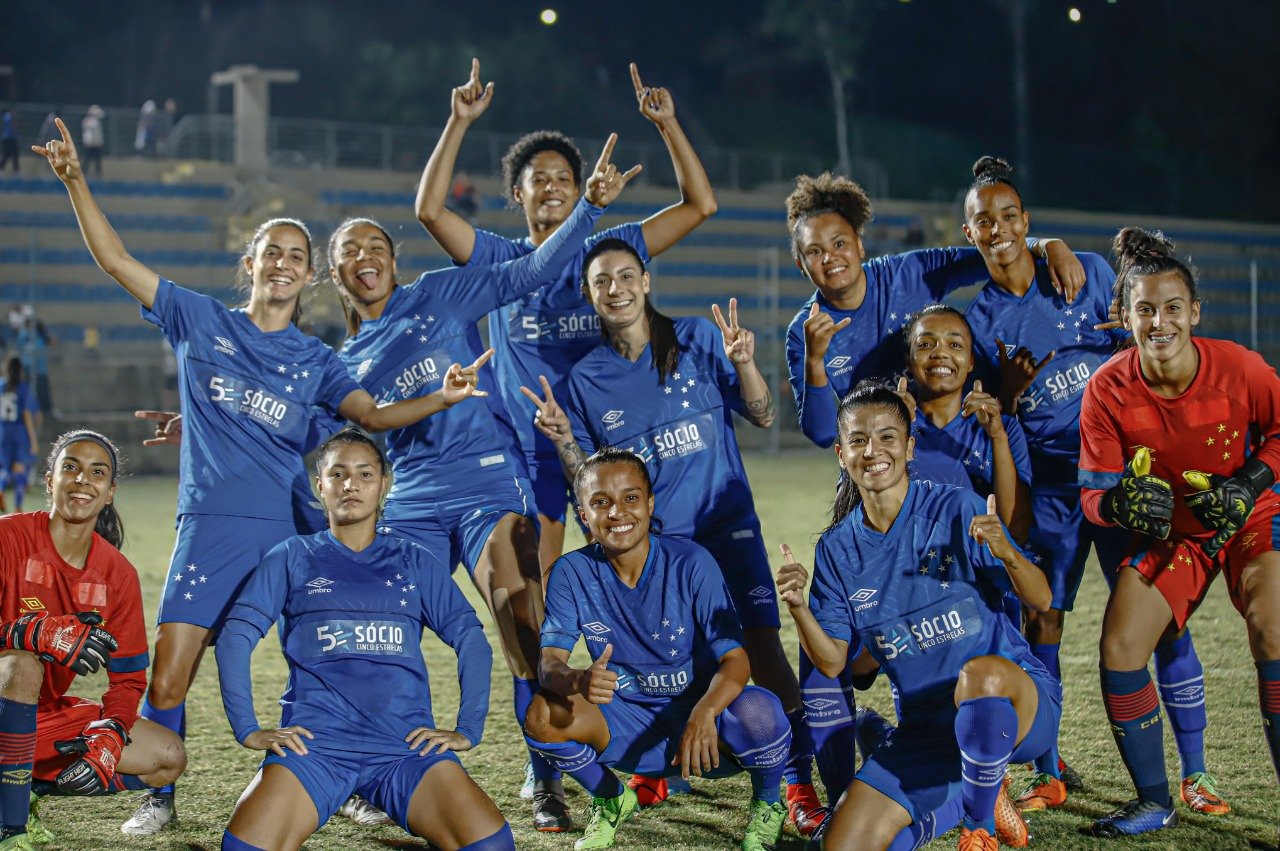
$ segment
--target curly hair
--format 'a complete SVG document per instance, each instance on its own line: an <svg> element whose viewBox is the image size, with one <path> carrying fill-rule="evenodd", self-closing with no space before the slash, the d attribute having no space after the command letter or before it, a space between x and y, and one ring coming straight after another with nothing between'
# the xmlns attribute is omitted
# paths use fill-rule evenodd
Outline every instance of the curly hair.
<svg viewBox="0 0 1280 851"><path fill-rule="evenodd" d="M1150 231L1137 227L1126 227L1119 231L1113 241L1112 249L1117 259L1118 269L1115 291L1120 297L1122 305L1129 305L1135 278L1171 272L1178 274L1187 286L1191 301L1198 301L1198 271L1188 257L1184 262L1175 256L1175 243L1160 231Z"/></svg>
<svg viewBox="0 0 1280 851"><path fill-rule="evenodd" d="M514 189L518 184L523 171L533 157L544 151L551 151L561 154L569 164L576 186L581 186L583 181L583 159L580 151L570 137L557 131L543 130L526 134L511 145L501 159L503 183L508 198L514 201Z"/></svg>
<svg viewBox="0 0 1280 851"><path fill-rule="evenodd" d="M798 248L795 242L799 224L808 219L823 214L834 213L843 217L859 236L872 217L873 213L871 202L864 188L852 179L827 172L816 176L802 175L797 178L795 188L787 198L785 203L788 229L792 236L793 252L798 256Z"/></svg>

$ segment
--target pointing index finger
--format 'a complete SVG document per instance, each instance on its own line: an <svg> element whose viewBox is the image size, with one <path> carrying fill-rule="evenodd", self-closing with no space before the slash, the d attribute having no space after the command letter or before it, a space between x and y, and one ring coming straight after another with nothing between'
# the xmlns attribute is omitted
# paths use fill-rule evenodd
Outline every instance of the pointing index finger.
<svg viewBox="0 0 1280 851"><path fill-rule="evenodd" d="M722 333L726 335L730 334L730 328L726 323L718 304L712 303L712 309L713 317Z"/></svg>
<svg viewBox="0 0 1280 851"><path fill-rule="evenodd" d="M480 65L477 57L473 57L472 62L470 79L469 83L473 86L478 85L480 81Z"/></svg>
<svg viewBox="0 0 1280 851"><path fill-rule="evenodd" d="M636 63L632 62L629 66L630 75L637 96L642 95L644 87Z"/></svg>
<svg viewBox="0 0 1280 851"><path fill-rule="evenodd" d="M72 137L66 125L60 117L55 118L55 123L60 132L63 142L69 145L73 145Z"/></svg>
<svg viewBox="0 0 1280 851"><path fill-rule="evenodd" d="M739 328L738 323L737 302L736 298L731 298L729 302L729 323L731 328L735 329Z"/></svg>
<svg viewBox="0 0 1280 851"><path fill-rule="evenodd" d="M540 375L539 380L545 395L545 399L547 403L554 403L555 401L551 386L545 375Z"/></svg>
<svg viewBox="0 0 1280 851"><path fill-rule="evenodd" d="M611 133L606 141L596 165L596 173L603 173L608 167L611 161L612 153L618 137L616 133Z"/></svg>
<svg viewBox="0 0 1280 851"><path fill-rule="evenodd" d="M495 349L491 348L487 350L468 367L469 370L477 370L483 366L484 366L495 353Z"/></svg>

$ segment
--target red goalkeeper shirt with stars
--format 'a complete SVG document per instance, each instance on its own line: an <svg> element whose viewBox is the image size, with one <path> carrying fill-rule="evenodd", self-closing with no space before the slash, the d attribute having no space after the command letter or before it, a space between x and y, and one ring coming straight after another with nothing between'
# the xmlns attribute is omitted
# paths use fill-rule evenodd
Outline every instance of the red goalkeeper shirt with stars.
<svg viewBox="0 0 1280 851"><path fill-rule="evenodd" d="M84 568L76 568L61 558L49 533L49 515L42 511L0 517L0 618L7 622L29 612L46 611L53 616L93 610L103 615L103 626L119 644L108 665L108 688L102 697L103 716L119 719L127 729L132 729L145 686L149 657L138 576L130 562L106 540L95 533ZM65 695L76 675L68 668L47 662L38 702L45 705Z"/></svg>
<svg viewBox="0 0 1280 851"><path fill-rule="evenodd" d="M1231 341L1192 337L1200 357L1199 371L1189 387L1179 397L1167 398L1153 394L1142 377L1136 348L1115 355L1092 376L1085 390L1080 418L1081 446L1079 481L1085 515L1093 522L1107 525L1100 512L1103 493L1118 483L1125 468L1141 445L1152 450L1152 474L1170 483L1175 497L1171 538L1202 538L1210 535L1185 505L1184 497L1193 491L1181 474L1189 469L1231 477L1248 457L1255 456L1280 475L1280 413L1280 378L1260 355ZM1258 502L1280 499L1274 491L1260 495Z"/></svg>

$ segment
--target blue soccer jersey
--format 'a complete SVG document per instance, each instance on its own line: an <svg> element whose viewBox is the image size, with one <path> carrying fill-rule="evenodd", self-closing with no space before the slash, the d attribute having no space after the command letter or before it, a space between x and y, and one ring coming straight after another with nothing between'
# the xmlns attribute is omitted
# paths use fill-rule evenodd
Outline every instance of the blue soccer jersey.
<svg viewBox="0 0 1280 851"><path fill-rule="evenodd" d="M293 520L291 482L304 473L303 463L314 406L336 414L342 401L358 388L332 350L319 339L305 335L294 325L269 333L256 327L243 309L229 309L216 300L161 279L151 309L141 308L142 316L162 329L178 360L179 394L184 425L180 456L178 514L212 514L278 520Z"/></svg>
<svg viewBox="0 0 1280 851"><path fill-rule="evenodd" d="M551 283L489 313L490 344L495 350L494 365L500 397L511 414L521 447L527 457L558 458L555 446L532 425L536 407L520 391L520 387L539 388L539 376L546 376L556 397L562 397L570 370L584 356L601 343L600 318L582 292L583 262L590 249L602 239L617 238L631 246L646 264L650 259L639 221L611 227L591 236ZM477 228L475 244L468 266L485 266L525 256L536 250L529 238L509 239Z"/></svg>
<svg viewBox="0 0 1280 851"><path fill-rule="evenodd" d="M958 414L942 428L937 426L918 408L912 431L915 442L914 458L910 466L911 478L971 489L984 497L993 492L993 452L992 441L975 416L964 417ZM1016 418L1004 415L1002 419L1018 479L1030 485L1031 467L1024 433Z"/></svg>
<svg viewBox="0 0 1280 851"><path fill-rule="evenodd" d="M554 563L546 589L546 609L540 645L572 651L580 636L585 636L587 649L594 662L609 644L614 647L607 667L619 675L616 698L654 706L676 702L694 703L702 697L724 654L742 645L742 631L717 564L706 550L690 540L650 534L650 552L636 588L630 588L621 581L598 545L593 544L563 555Z"/></svg>
<svg viewBox="0 0 1280 851"><path fill-rule="evenodd" d="M247 652L280 619L282 648L290 671L280 725L302 725L328 746L362 753L405 754L405 735L416 726L434 727L428 674L420 647L424 624L457 652L462 695L456 728L474 744L481 742L488 706L491 654L476 614L442 565L427 550L395 536L380 534L360 553L350 549L326 532L288 539L268 553L233 606L218 645L224 702L237 741L256 729Z"/></svg>
<svg viewBox="0 0 1280 851"><path fill-rule="evenodd" d="M24 413L29 412L35 414L40 410L29 383L21 382L12 387L6 378L0 381L0 433L16 433L26 437L26 429Z"/></svg>
<svg viewBox="0 0 1280 851"><path fill-rule="evenodd" d="M486 265L473 264L424 272L414 283L396 288L378 319L362 321L358 334L348 339L339 354L351 372L380 404L426 395L437 390L450 363L471 364L484 350L476 324L482 316L540 287L562 270L575 256L603 210L582 199L566 222L536 252L520 258ZM470 400L406 428L390 431L387 436L388 455L397 474L385 508L387 520L414 519L421 513L413 504L453 492L459 482L472 483L482 471L509 475L524 469L514 428L503 399L492 391L488 397ZM480 388L494 388L493 370L487 364L480 373Z"/></svg>
<svg viewBox="0 0 1280 851"><path fill-rule="evenodd" d="M903 716L952 706L953 690L963 663L981 655L1000 655L1028 670L1043 671L1026 642L1000 610L1000 596L1012 587L1004 566L968 534L971 518L987 513L984 501L970 490L912 480L899 515L887 533L881 534L865 525L863 507L857 507L839 526L823 535L816 548L810 606L820 626L830 636L847 642L858 638L878 662L900 694Z"/></svg>
<svg viewBox="0 0 1280 851"><path fill-rule="evenodd" d="M863 263L867 291L861 306L848 312L834 308L816 290L788 326L786 347L789 375L803 433L821 447L830 447L836 438L835 414L839 400L864 378L892 376L905 370L906 347L900 333L911 315L954 290L983 280L987 275L984 261L977 249L949 247L920 250L876 258ZM832 337L825 357L828 386L815 388L805 383L805 340L803 327L815 302L838 323L848 317L852 323Z"/></svg>
<svg viewBox="0 0 1280 851"><path fill-rule="evenodd" d="M737 373L724 352L721 332L708 320L698 317L675 318L675 336L681 350L677 369L661 384L648 345L634 363L603 343L581 360L571 372L565 406L577 444L589 454L607 445L624 447L640 455L648 465L655 496L655 513L661 518L664 533L690 537L721 531L735 524L742 528L756 522L755 509L733 427L731 411L744 411Z"/></svg>
<svg viewBox="0 0 1280 851"><path fill-rule="evenodd" d="M1039 362L1051 351L1057 351L1020 399L1019 412L1033 464L1037 490L1056 485L1065 492L1075 489L1079 454L1079 412L1084 389L1090 376L1113 355L1116 344L1129 335L1124 330L1098 331L1093 326L1107 321L1116 276L1104 258L1092 253L1077 253L1086 273L1086 286L1070 305L1053 289L1046 264L1036 263L1036 279L1022 298L988 282L965 313L973 334L975 373L990 389L999 387L997 337L1010 354L1025 346Z"/></svg>

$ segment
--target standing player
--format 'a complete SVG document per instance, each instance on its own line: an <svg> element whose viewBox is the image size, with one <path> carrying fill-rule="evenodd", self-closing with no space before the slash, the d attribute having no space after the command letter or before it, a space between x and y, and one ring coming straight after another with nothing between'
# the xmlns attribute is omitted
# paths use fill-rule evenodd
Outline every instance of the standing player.
<svg viewBox="0 0 1280 851"><path fill-rule="evenodd" d="M383 521L393 532L421 544L451 566L463 562L494 616L512 675L516 718L521 720L535 691L543 590L538 551L536 511L514 428L505 404L497 396L388 436L389 454L396 474ZM451 357L477 354L481 348L476 322L486 314L547 284L580 250L594 222L640 167L621 175L609 160L617 136L610 136L583 197L563 226L534 252L511 259L429 271L408 286L397 285L394 247L387 232L368 219L349 220L337 228L328 244L332 276L347 306L350 337L339 353L352 375L381 400L413 399L434 383ZM571 826L560 787L540 789L534 800L535 828L559 832Z"/></svg>
<svg viewBox="0 0 1280 851"><path fill-rule="evenodd" d="M1005 412L1018 415L1026 432L1033 470L1032 530L1029 545L1054 590L1054 606L1046 613L1028 612L1025 633L1038 659L1060 679L1059 654L1065 612L1071 611L1091 545L1094 549L1110 581L1124 549L1125 534L1087 523L1080 506L1077 478L1081 446L1079 412L1086 383L1129 334L1118 328L1104 331L1114 294L1115 275L1103 257L1088 252L1078 255L1088 275L1080 297L1069 305L1051 287L1047 272L1024 245L1030 219L1005 161L983 156L973 167L975 179L966 196L964 233L985 259L991 279L967 310L980 375L995 389ZM1203 671L1189 635L1168 636L1156 657L1161 694L1171 717L1188 784L1188 804L1209 815L1230 809L1216 794L1212 778L1205 773L1203 735L1207 720L1204 702ZM1019 798L1023 807L1055 806L1066 799L1065 781L1075 787L1080 779L1060 762L1055 751L1036 760L1037 775Z"/></svg>
<svg viewBox="0 0 1280 851"><path fill-rule="evenodd" d="M1265 734L1277 770L1280 774L1280 555L1276 551L1280 498L1273 487L1280 464L1280 380L1259 355L1231 342L1192 336L1201 312L1195 270L1175 257L1173 244L1161 234L1128 227L1115 237L1123 320L1137 344L1102 366L1088 383L1080 415L1081 453L1079 474L1084 512L1092 522L1133 531L1104 616L1101 641L1101 674L1104 703L1120 753L1138 791L1138 798L1093 824L1093 834L1106 837L1143 833L1177 823L1164 766L1161 713L1146 665L1164 633L1184 627L1219 571L1224 573L1233 602L1246 620L1250 649L1256 663ZM1204 784L1185 777L1181 796L1204 794Z"/></svg>
<svg viewBox="0 0 1280 851"><path fill-rule="evenodd" d="M773 397L754 360L754 334L738 326L736 300L730 300L728 321L713 307L719 329L703 318L670 319L656 310L649 296L650 277L638 252L620 239L599 241L587 254L581 287L599 315L604 342L572 368L562 410L547 379L540 378L544 397L523 390L539 406L537 425L557 447L567 476L573 476L587 455L609 445L628 447L651 465L656 506L665 534L690 538L711 552L721 569L744 629L744 641L754 680L780 698L792 727L792 754L787 768L788 804L800 827L809 833L821 819L808 823L818 804L810 776L812 755L796 679L778 638L779 620L772 579L751 492L734 433L732 414L735 410L754 425L766 429L774 419Z"/></svg>
<svg viewBox="0 0 1280 851"><path fill-rule="evenodd" d="M724 776L746 770L751 774L752 798L743 851L773 849L787 816L780 798L780 783L790 743L789 723L776 696L746 683L751 671L737 617L714 557L691 540L652 533L651 524L655 499L645 461L630 451L606 447L581 463L575 477L576 502L594 543L559 558L549 576L539 675L543 691L531 703L525 725L533 745L567 766L584 754L594 754L602 765L645 776ZM575 851L612 847L617 828L638 806L637 795L606 769L592 795L592 820ZM571 652L583 635L593 664L582 670L569 666Z"/></svg>
<svg viewBox="0 0 1280 851"><path fill-rule="evenodd" d="M29 795L33 776L45 793L79 795L100 794L170 783L180 775L187 763L182 742L173 732L138 716L138 705L146 685L147 644L137 572L118 550L124 538L123 525L113 503L119 469L115 445L98 433L81 429L60 436L49 455L45 484L51 503L49 511L10 515L0 521L0 620L0 767L0 850L23 851L53 839L33 818L31 835L27 834ZM108 687L99 702L66 694L76 675L97 671L101 666L108 670Z"/></svg>
<svg viewBox="0 0 1280 851"><path fill-rule="evenodd" d="M4 383L0 385L0 511L4 510L4 489L12 488L15 511L21 511L30 467L37 454L37 442L34 419L38 406L29 384L23 381L23 368L20 356L12 355L6 359Z"/></svg>
<svg viewBox="0 0 1280 851"><path fill-rule="evenodd" d="M222 841L224 851L297 849L355 792L386 812L407 831L444 850L495 851L515 848L509 826L490 798L471 779L454 754L480 744L487 715L492 654L477 616L440 562L424 548L377 530L379 505L390 484L388 463L376 443L351 429L329 438L319 449L316 483L328 513L329 529L315 535L286 539L264 558L230 612L216 651L224 704L236 738L246 748L268 752L260 770L238 802ZM278 620L289 676L279 727L262 729L254 713L250 665L253 649ZM425 625L456 652L461 693L456 730L436 728L427 673L420 646Z"/></svg>
<svg viewBox="0 0 1280 851"><path fill-rule="evenodd" d="M914 847L952 825L936 823L948 800L962 798L964 821L959 848L996 851L996 805L1008 761L1028 759L1052 744L1060 717L1061 690L999 608L1001 594L1010 589L1032 610L1047 609L1052 595L1044 577L1008 537L991 496L986 502L969 490L910 480L907 469L914 448L907 405L885 386L859 386L840 403L836 451L843 473L829 526L818 543L809 606L803 600L809 576L784 544L777 585L796 623L804 649L821 672L832 677L845 667L852 642L862 646L853 666L856 675L873 675L883 667L900 696L900 723L888 744L867 757L825 828L825 849ZM1001 825L1006 844L1026 845L1026 826L1014 810Z"/></svg>
<svg viewBox="0 0 1280 851"><path fill-rule="evenodd" d="M205 650L213 640L239 588L267 550L296 531L290 496L291 482L302 473L302 458L315 409L344 417L371 431L402 428L449 406L440 392L398 404L381 406L352 380L332 350L296 328L301 292L313 275L310 234L300 221L276 218L262 224L250 239L241 263L251 283L247 307L235 310L165 279L129 255L93 198L66 126L57 120L62 139L37 148L67 189L85 241L97 264L141 304L143 317L162 328L178 359L180 400L185 422L180 467L177 540L158 615L155 663L142 715L180 734L184 731L185 697ZM121 830L132 835L152 835L175 817L172 788L151 793Z"/></svg>

